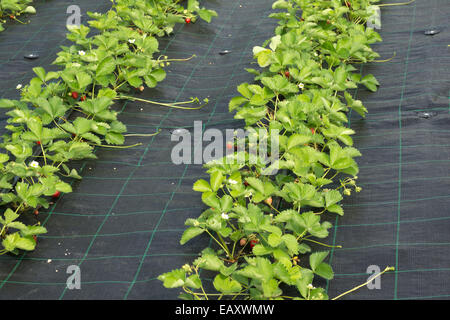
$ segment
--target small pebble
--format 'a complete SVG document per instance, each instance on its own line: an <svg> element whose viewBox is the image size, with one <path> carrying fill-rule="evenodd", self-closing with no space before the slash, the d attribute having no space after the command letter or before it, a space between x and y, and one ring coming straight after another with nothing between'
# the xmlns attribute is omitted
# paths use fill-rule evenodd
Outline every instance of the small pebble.
<svg viewBox="0 0 450 320"><path fill-rule="evenodd" d="M423 33L426 35L434 35L440 33L440 30L438 29L429 29L431 30L427 30Z"/></svg>
<svg viewBox="0 0 450 320"><path fill-rule="evenodd" d="M49 259L48 258L47 263L51 263L52 261L53 260Z"/></svg>
<svg viewBox="0 0 450 320"><path fill-rule="evenodd" d="M39 58L39 55L34 53L32 53L25 55L24 58L29 59L35 59Z"/></svg>

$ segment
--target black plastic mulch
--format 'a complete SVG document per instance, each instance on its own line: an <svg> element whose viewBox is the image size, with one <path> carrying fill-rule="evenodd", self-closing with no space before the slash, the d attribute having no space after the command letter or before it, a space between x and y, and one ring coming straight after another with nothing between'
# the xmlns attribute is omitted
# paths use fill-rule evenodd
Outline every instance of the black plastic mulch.
<svg viewBox="0 0 450 320"><path fill-rule="evenodd" d="M139 96L161 101L185 101L192 96L209 97L210 104L201 110L179 110L133 102L118 105L121 120L127 124L130 133L162 133L152 137L128 137L126 144L143 143L139 147L123 150L98 149L98 160L78 162L84 179L73 184L74 192L61 197L47 213L41 212L39 218L50 232L39 238L37 250L17 257L0 256L0 299L175 299L180 291L165 289L156 278L160 274L189 262L207 245L206 236L195 239L184 246L178 245L186 217L196 217L204 209L198 193L191 190L193 182L206 174L201 165L174 165L171 160L171 151L176 142L170 142L171 132L178 127L191 129L195 121L202 121L203 129L214 128L222 130L242 127L228 112L228 100L236 94L236 86L253 78L243 68L252 67L252 48L270 37L276 24L269 17L272 1L211 1L203 3L220 14L210 25L203 22L178 27L174 35L161 41L161 52L175 58L197 57L189 61L172 64L166 80L153 90L147 90ZM384 42L374 46L384 60L396 52L396 57L389 62L361 66L362 74L373 73L382 84L377 94L360 89L354 93L369 109L369 116L364 120L354 113L350 114L350 125L356 131L355 146L361 150L359 182L364 191L346 199L344 217L332 218L333 226L328 243L344 247L331 249L330 260L336 274L332 282L318 282L326 287L331 298L367 280L367 266L396 266L397 272L382 276L380 290L364 288L345 297L349 299L390 299L443 298L450 296L450 259L448 253L450 220L449 207L449 99L448 18L450 7L445 0L419 0L410 5L382 8L382 34ZM71 1L49 1L41 4L30 25L11 27L0 35L0 53L8 63L0 72L3 97L13 97L14 88L22 79L7 74L19 74L25 79L31 76L31 67L52 62L64 36L65 10ZM81 269L81 290L66 289L67 267L78 264ZM41 58L32 62L23 60L22 55L39 47ZM61 18L52 22L38 16L55 9ZM19 40L31 32L37 33L28 46ZM439 27L440 33L428 37L423 31ZM7 39L18 42L14 50L8 50ZM96 6L80 3L83 12ZM223 49L232 52L221 56Z"/></svg>

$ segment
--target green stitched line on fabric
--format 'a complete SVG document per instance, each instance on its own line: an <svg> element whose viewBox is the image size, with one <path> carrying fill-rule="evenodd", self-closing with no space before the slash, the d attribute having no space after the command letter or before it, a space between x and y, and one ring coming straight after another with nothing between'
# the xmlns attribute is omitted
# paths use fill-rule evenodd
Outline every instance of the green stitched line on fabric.
<svg viewBox="0 0 450 320"><path fill-rule="evenodd" d="M402 201L401 199L402 187L402 126L402 111L401 109L405 91L406 85L407 74L411 45L413 37L413 33L412 28L415 22L416 18L416 5L414 2L413 11L413 18L410 27L410 35L408 44L408 48L404 72L403 85L400 102L398 108L399 139L399 163L398 174L399 178L398 189L397 214L397 225L396 238L395 261L395 270L399 270L399 265L398 246L400 234L401 205ZM394 284L394 300L397 300L398 296L398 273L395 273Z"/></svg>

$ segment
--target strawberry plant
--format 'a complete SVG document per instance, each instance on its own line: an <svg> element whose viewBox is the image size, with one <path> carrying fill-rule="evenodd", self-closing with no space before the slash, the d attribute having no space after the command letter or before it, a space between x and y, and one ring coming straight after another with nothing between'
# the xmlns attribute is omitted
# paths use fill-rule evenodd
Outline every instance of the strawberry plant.
<svg viewBox="0 0 450 320"><path fill-rule="evenodd" d="M46 208L63 194L73 191L67 178L82 179L76 169L69 167L71 160L95 159L94 147L127 148L134 146L119 146L125 143L126 126L118 120L117 113L110 108L117 99L138 99L126 94L134 88L154 87L166 77L164 69L171 61L179 61L183 59L170 59L166 56L158 55L158 36L163 36L171 32L175 23L183 23L186 16L194 20L198 14L202 19L209 21L217 13L200 7L198 1L189 0L186 9L175 0L168 1L117 0L106 14L88 13L92 19L88 26L70 27L67 37L73 44L63 48L54 62L61 69L49 72L41 67L34 68L35 77L26 86L18 85L17 89L21 90L21 100L0 99L0 108L9 109L6 129L10 132L1 136L0 147L5 152L0 154L0 188L5 190L0 194L1 205L6 209L0 219L0 237L3 247L0 254L7 253L17 254L20 250L34 250L36 243L35 236L46 232L45 227L38 225L28 226L18 221L21 214L38 212L41 207ZM170 104L161 102L163 106L186 109L183 104L199 101L195 98L187 102Z"/></svg>
<svg viewBox="0 0 450 320"><path fill-rule="evenodd" d="M19 21L17 22L24 23L17 18L22 14L35 14L36 12L35 8L29 4L34 0L0 0L0 31L4 30L3 24L9 19Z"/></svg>
<svg viewBox="0 0 450 320"><path fill-rule="evenodd" d="M166 288L183 288L182 299L238 298L248 299L328 299L324 288L315 287L317 277L330 280L335 276L327 260L329 246L321 241L329 236L331 224L322 217L327 214L345 214L341 204L343 197L362 190L357 185L358 166L355 159L362 154L353 146L352 136L355 132L347 126L347 112L353 110L363 117L367 111L361 101L354 99L348 90L361 85L374 92L379 84L373 75L360 76L353 64L370 62L379 56L369 45L382 40L379 34L366 26L373 0L332 1L278 0L273 3L273 9L280 10L270 16L280 21L273 37L253 50L254 56L262 70L247 69L255 76L255 84L243 83L236 88L240 94L229 102L229 110L235 113L235 118L244 120L247 128L257 127L264 130L262 135L266 137L279 133L279 157L277 162L269 165L256 161L251 153L241 151L205 164L211 179L196 181L192 189L202 193L202 201L208 208L199 217L188 219L180 243L185 243L197 236L206 235L212 239L213 245L203 250L194 262L159 276ZM200 277L202 269L212 276L212 286L205 287L205 280ZM275 164L281 172L275 175L269 175ZM245 162L233 161L241 157Z"/></svg>

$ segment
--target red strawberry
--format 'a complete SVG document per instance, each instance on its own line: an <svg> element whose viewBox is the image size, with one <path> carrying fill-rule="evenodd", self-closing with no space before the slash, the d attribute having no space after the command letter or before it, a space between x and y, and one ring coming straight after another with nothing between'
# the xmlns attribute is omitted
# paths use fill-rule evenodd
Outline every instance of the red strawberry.
<svg viewBox="0 0 450 320"><path fill-rule="evenodd" d="M186 24L188 24L192 21L191 20L190 18L186 18L185 20Z"/></svg>
<svg viewBox="0 0 450 320"><path fill-rule="evenodd" d="M80 99L81 101L85 101L86 99L86 95L83 95Z"/></svg>
<svg viewBox="0 0 450 320"><path fill-rule="evenodd" d="M313 135L314 133L315 135L315 129L314 128L310 128L310 129Z"/></svg>
<svg viewBox="0 0 450 320"><path fill-rule="evenodd" d="M35 235L33 235L33 238L36 243L37 241L37 236Z"/></svg>
<svg viewBox="0 0 450 320"><path fill-rule="evenodd" d="M289 78L290 76L290 72L289 71L285 71L284 76L285 74L285 77Z"/></svg>
<svg viewBox="0 0 450 320"><path fill-rule="evenodd" d="M11 18L9 19L15 19L15 16L13 15L8 16Z"/></svg>
<svg viewBox="0 0 450 320"><path fill-rule="evenodd" d="M36 209L37 210L33 210L35 211L33 212L35 216L38 216L39 215L39 211Z"/></svg>
<svg viewBox="0 0 450 320"><path fill-rule="evenodd" d="M346 1L345 0L345 4L349 9L351 6L350 2Z"/></svg>
<svg viewBox="0 0 450 320"><path fill-rule="evenodd" d="M250 247L252 248L260 241L256 239L252 240L250 242Z"/></svg>
<svg viewBox="0 0 450 320"><path fill-rule="evenodd" d="M40 141L36 141L36 144L41 145L41 142Z"/></svg>
<svg viewBox="0 0 450 320"><path fill-rule="evenodd" d="M241 240L240 238L240 244L241 246L245 246L246 242L247 244L247 239L246 238L242 238Z"/></svg>
<svg viewBox="0 0 450 320"><path fill-rule="evenodd" d="M74 92L71 93L71 95L74 99L78 99L78 93L74 91Z"/></svg>
<svg viewBox="0 0 450 320"><path fill-rule="evenodd" d="M60 196L60 191L57 190L52 196L52 198L56 199L57 198Z"/></svg>
<svg viewBox="0 0 450 320"><path fill-rule="evenodd" d="M249 186L249 183L246 181L244 181L244 185L247 186Z"/></svg>

